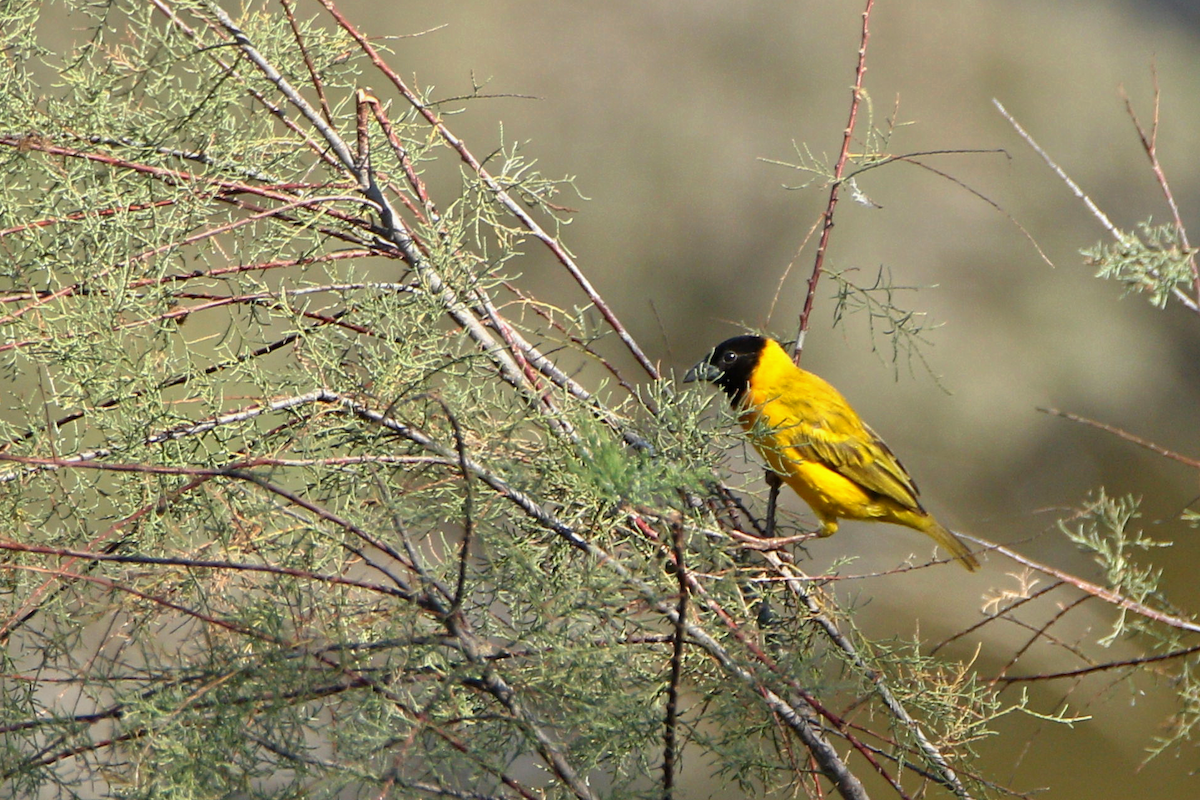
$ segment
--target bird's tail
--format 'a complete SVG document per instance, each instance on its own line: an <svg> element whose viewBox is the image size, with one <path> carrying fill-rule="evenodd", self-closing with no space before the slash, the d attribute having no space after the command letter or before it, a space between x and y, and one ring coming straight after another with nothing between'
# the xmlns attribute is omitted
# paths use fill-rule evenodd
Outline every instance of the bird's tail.
<svg viewBox="0 0 1200 800"><path fill-rule="evenodd" d="M927 517L930 523L927 527L923 526L922 530L953 557L958 559L968 571L975 571L980 567L979 562L965 544L948 529L943 526L931 517Z"/></svg>

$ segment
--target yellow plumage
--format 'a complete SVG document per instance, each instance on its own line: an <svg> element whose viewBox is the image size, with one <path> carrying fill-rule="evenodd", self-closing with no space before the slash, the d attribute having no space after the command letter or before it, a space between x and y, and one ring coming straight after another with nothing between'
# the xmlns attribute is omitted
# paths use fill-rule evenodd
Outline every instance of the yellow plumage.
<svg viewBox="0 0 1200 800"><path fill-rule="evenodd" d="M840 519L892 522L925 533L971 571L979 564L964 544L920 506L917 487L893 452L864 422L836 389L819 377L797 367L777 341L744 335L718 345L710 358L694 367L687 378L708 380L724 388L740 414L740 420L771 469L809 505L822 523L821 536L833 535Z"/></svg>

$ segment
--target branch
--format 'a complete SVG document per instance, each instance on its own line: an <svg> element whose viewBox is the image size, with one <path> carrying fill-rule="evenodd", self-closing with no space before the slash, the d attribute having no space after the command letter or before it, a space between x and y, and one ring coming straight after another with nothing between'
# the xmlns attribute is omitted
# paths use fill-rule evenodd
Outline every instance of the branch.
<svg viewBox="0 0 1200 800"><path fill-rule="evenodd" d="M685 637L682 621L687 619L689 584L685 559L684 526L676 519L671 522L672 539L671 547L679 590L675 624L672 639L672 653L670 663L670 672L667 689L666 716L664 727L663 789L663 800L672 800L676 770L679 688L682 677L682 667Z"/></svg>
<svg viewBox="0 0 1200 800"><path fill-rule="evenodd" d="M1181 243L1186 251L1192 251L1186 229L1183 223L1179 208L1158 158L1156 149L1160 102L1161 97L1156 69L1152 68L1152 73L1154 88L1154 115L1149 133L1145 130L1133 108L1131 101L1122 86L1121 93L1128 114L1135 127L1151 165L1152 170L1170 208ZM1196 300L1200 304L1200 265L1198 265L1195 252L1190 252L1189 257L1193 278L1193 287L1196 294Z"/></svg>
<svg viewBox="0 0 1200 800"><path fill-rule="evenodd" d="M245 572L258 572L295 577L308 580L363 589L372 592L412 600L412 595L399 589L376 583L362 581L337 575L268 564L174 557L161 557L86 551L29 544L0 540L0 551L25 552L83 561L162 566L176 566L191 569L223 570Z"/></svg>
<svg viewBox="0 0 1200 800"><path fill-rule="evenodd" d="M993 104L1026 142L1045 162L1068 187L1076 197L1080 199L1107 231L1119 242L1123 240L1123 234L1107 216L1099 208L1017 121L997 99L993 98ZM1178 286L1173 286L1172 293L1184 306L1195 312L1200 313L1200 299L1194 299L1181 290ZM1195 271L1195 261L1193 257L1192 264Z"/></svg>
<svg viewBox="0 0 1200 800"><path fill-rule="evenodd" d="M1053 577L1105 602L1124 610L1171 627L1191 632L1200 633L1200 624L1156 610L1125 597L1117 592L1093 583L1051 566L1034 560L1006 547L975 536L954 530L956 536L983 546L987 551L998 553L1018 563Z"/></svg>
<svg viewBox="0 0 1200 800"><path fill-rule="evenodd" d="M421 115L450 147L455 150L479 177L502 205L522 223L531 234L546 246L566 269L649 376L654 379L661 377L658 369L648 358L562 245L542 228L533 218L478 161L462 141L451 132L432 108L423 101L383 59L365 35L358 31L348 19L338 11L332 0L320 0L339 25L353 38L375 66L387 77L401 94Z"/></svg>
<svg viewBox="0 0 1200 800"><path fill-rule="evenodd" d="M823 771L846 800L867 800L868 796L865 789L837 752L821 734L819 723L808 710L789 703L764 684L749 668L742 665L715 639L699 626L680 617L678 609L661 597L653 586L636 575L602 548L594 544L522 491L511 486L499 476L468 457L461 460L462 465L479 479L539 524L616 574L639 594L653 611L674 625L682 625L688 639L703 650L731 676L761 696L769 710L785 722L811 752ZM343 406L359 416L374 422L445 458L454 458L454 451L420 431L347 399L342 399Z"/></svg>
<svg viewBox="0 0 1200 800"><path fill-rule="evenodd" d="M548 530L612 570L639 593L653 610L675 625L682 625L688 639L707 652L725 671L760 695L769 709L796 733L846 800L865 800L868 796L856 776L821 734L819 723L810 712L789 703L764 684L703 629L681 617L677 608L659 596L655 588L535 501L531 496L517 489L464 453L442 444L425 433L331 390L321 389L236 413L237 418L250 419L270 408L290 408L313 402L334 404L355 415L396 433L447 461L457 461L461 468L486 484ZM28 469L83 468L156 474L177 474L198 477L226 476L253 482L308 510L362 536L366 534L370 542L404 563L403 557L353 524L242 468L229 469L183 468L136 464L107 464L73 458L41 459L0 454L0 459L22 464ZM524 714L514 697L507 700L503 684L491 684L489 689L515 714ZM553 750L545 750L550 741L536 736L545 756L558 773ZM188 431L216 427L216 419L187 426Z"/></svg>
<svg viewBox="0 0 1200 800"><path fill-rule="evenodd" d="M997 676L991 680L995 683L1010 684L1024 682L1035 682L1079 677L1108 670L1138 666L1181 658L1200 652L1200 645L1194 646L1152 656L1146 656L1105 663L1062 672L1020 676Z"/></svg>
<svg viewBox="0 0 1200 800"><path fill-rule="evenodd" d="M377 210L389 241L402 253L405 260L417 271L430 294L440 299L448 314L460 325L494 362L507 382L539 400L535 387L531 386L514 357L487 329L473 311L443 279L424 255L399 214L380 188L368 164L360 164L356 155L339 135L289 82L257 50L249 38L217 4L209 2L209 8L221 25L234 39L240 49L318 131L340 160L342 168L355 178L364 195ZM555 414L551 414L551 422L557 428L570 434L563 421ZM360 89L360 108L366 104L367 94ZM380 59L378 65L392 75L396 75ZM476 299L486 306L482 292L476 292ZM321 0L342 21L328 0ZM371 45L361 38L366 48Z"/></svg>
<svg viewBox="0 0 1200 800"><path fill-rule="evenodd" d="M1149 450L1157 454L1184 464L1193 468L1200 469L1200 459L1195 459L1175 452L1116 427L1068 412L1052 408L1037 407L1039 412L1060 417L1104 431Z"/></svg>
<svg viewBox="0 0 1200 800"><path fill-rule="evenodd" d="M1067 186L1077 198L1083 201L1085 205L1108 232L1119 240L1120 232L1115 225L1091 199L1066 173L1051 157L1015 119L998 99L993 98L992 102L1002 115L1026 142L1044 161Z"/></svg>
<svg viewBox="0 0 1200 800"><path fill-rule="evenodd" d="M814 303L816 290L821 273L834 223L834 213L838 200L843 173L849 160L849 154L858 112L866 66L865 62L869 33L869 20L874 0L867 0L862 16L860 45L848 121L844 134L841 151L835 166L827 207L823 216L823 226L819 240L812 273L808 282L808 291L800 318L797 336L792 348L792 359L798 362L801 355Z"/></svg>
<svg viewBox="0 0 1200 800"><path fill-rule="evenodd" d="M868 665L850 640L824 612L821 605L805 585L808 578L792 565L785 563L778 552L767 552L764 556L807 610L811 620L817 624L827 636L873 684L878 695L891 714L906 727L916 740L921 751L941 772L942 781L962 800L971 800L971 796L942 753L929 741L920 725L894 696L880 672Z"/></svg>

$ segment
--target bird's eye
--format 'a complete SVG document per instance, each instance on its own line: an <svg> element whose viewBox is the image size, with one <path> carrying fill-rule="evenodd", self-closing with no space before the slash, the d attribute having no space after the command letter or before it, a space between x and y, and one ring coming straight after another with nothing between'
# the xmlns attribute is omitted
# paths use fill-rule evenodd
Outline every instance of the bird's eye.
<svg viewBox="0 0 1200 800"><path fill-rule="evenodd" d="M723 365L731 365L737 361L737 354L731 351L727 351L722 354L720 360Z"/></svg>

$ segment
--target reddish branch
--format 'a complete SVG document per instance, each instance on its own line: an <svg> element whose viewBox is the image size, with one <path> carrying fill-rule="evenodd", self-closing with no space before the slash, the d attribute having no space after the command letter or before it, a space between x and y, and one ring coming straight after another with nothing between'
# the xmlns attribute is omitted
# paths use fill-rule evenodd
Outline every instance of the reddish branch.
<svg viewBox="0 0 1200 800"><path fill-rule="evenodd" d="M676 762L678 751L677 745L679 692L682 676L685 633L683 622L687 619L689 585L687 577L685 542L685 529L680 519L672 519L670 524L672 536L671 541L671 550L679 591L673 635L669 677L667 685L666 716L664 725L663 800L672 800L677 767Z"/></svg>
<svg viewBox="0 0 1200 800"><path fill-rule="evenodd" d="M380 254L375 250L355 249L332 252L320 255L306 256L193 270L186 272L131 280L123 286L128 290L200 279L213 279L246 272L261 272L342 260L362 258ZM45 297L49 292L18 292L0 296L0 304ZM81 296L96 293L104 293L104 289L81 284L74 284L73 295ZM364 288L365 284L351 288ZM0 239L5 234L0 231Z"/></svg>
<svg viewBox="0 0 1200 800"><path fill-rule="evenodd" d="M1124 100L1127 112L1135 126L1144 149L1150 162L1152 170L1172 213L1175 226L1183 248L1188 254L1193 280L1193 288L1196 302L1200 305L1200 266L1197 261L1196 254L1191 247L1178 205L1157 156L1157 137L1161 96L1156 69L1152 69L1154 100L1154 109L1152 122L1149 132L1144 128L1134 110L1130 99L1122 88L1121 94Z"/></svg>
<svg viewBox="0 0 1200 800"><path fill-rule="evenodd" d="M91 217L106 217L137 212L155 208L171 206L177 202L174 198L150 203L134 204L117 208L111 208L78 212L58 217L47 218L0 230L0 239L10 235L41 227L47 227L67 222L76 222Z"/></svg>
<svg viewBox="0 0 1200 800"><path fill-rule="evenodd" d="M1157 454L1184 464L1193 468L1200 469L1200 459L1191 458L1175 452L1116 427L1068 412L1052 408L1039 408L1038 411L1060 417L1104 431L1149 450Z"/></svg>
<svg viewBox="0 0 1200 800"><path fill-rule="evenodd" d="M1146 665L1183 658L1200 652L1200 645L1193 646L1151 656L1145 656L1103 663L1066 671L1019 676L999 676L993 679L994 683L1010 684L1015 683L1045 681L1080 677L1109 670Z"/></svg>
<svg viewBox="0 0 1200 800"><path fill-rule="evenodd" d="M252 483L327 522L353 534L367 545L384 553L410 570L413 568L407 558L388 543L348 519L266 479L252 470L256 463L251 459L224 468L180 467L139 463L117 463L67 458L39 458L0 453L0 460L29 466L56 469L84 469L128 473L185 476L199 481L222 477ZM221 424L219 418L188 427L188 430L211 430ZM379 571L386 575L401 589L408 592L407 585L387 570L377 567ZM251 416L256 416L262 411L261 407L255 407ZM313 401L329 400L323 396L314 396ZM167 434L161 441L178 437ZM236 415L242 419L251 418L243 413ZM371 560L364 557L366 563L371 564Z"/></svg>
<svg viewBox="0 0 1200 800"><path fill-rule="evenodd" d="M1061 604L1056 613L1040 625L1036 626L1018 623L1031 630L1032 634L1023 645L1017 648L999 671L1000 678L993 679L992 684L1001 679L1025 654L1036 643L1043 640L1047 640L1061 644L1057 639L1048 633L1049 629L1072 611L1080 606L1089 599L1088 595L1083 595L1066 604ZM1076 651L1076 655L1083 657L1081 652Z"/></svg>
<svg viewBox="0 0 1200 800"><path fill-rule="evenodd" d="M957 640L970 634L1000 619L1010 619L1011 612L1029 603L1063 585L1061 581L1056 581L1026 596L1016 599L1008 605L987 616L982 620L948 637L929 650L929 655L935 655L943 648Z"/></svg>
<svg viewBox="0 0 1200 800"><path fill-rule="evenodd" d="M689 593L702 600L705 606L717 616L732 635L752 656L768 670L784 680L790 690L802 698L810 710L796 708L776 709L820 764L821 770L847 800L867 797L865 790L858 778L835 753L820 731L816 717L823 717L835 725L841 733L893 787L898 788L898 783L882 767L856 737L849 733L844 722L820 703L811 693L786 673L770 655L743 628L734 615L724 608L691 573L680 569L677 574L686 583ZM638 513L630 512L629 519L632 527L661 547L665 546L656 529ZM748 673L755 683L755 689L767 700L775 696L774 691L762 680ZM679 624L677 615L673 620Z"/></svg>
<svg viewBox="0 0 1200 800"><path fill-rule="evenodd" d="M328 123L333 124L333 115L324 88L324 84L308 50L302 33L295 17L291 2L287 0L280 0L299 50L302 56L310 78L310 82L317 94L323 116Z"/></svg>
<svg viewBox="0 0 1200 800"><path fill-rule="evenodd" d="M274 217L290 209L306 208L322 200L298 198L277 187L268 187L194 174L186 171L167 169L125 159L110 154L89 152L40 141L29 142L22 137L0 135L0 145L36 150L46 154L97 162L113 168L131 171L151 177L173 186L187 187L204 186L212 191L214 199L231 202L240 194L254 195L283 204L282 208L266 210L258 209L258 214L264 218ZM82 291L84 283L80 282L66 286L54 292L40 295L30 303L12 312L0 320L0 325L10 323L37 307ZM367 228L367 223L361 218L322 203L319 212L356 227ZM197 237L208 238L224 230L220 228L205 231ZM133 257L130 261L150 256L164 248ZM339 199L351 199L355 202L363 202L362 198L339 195ZM91 282L106 273L102 272L91 278ZM236 220L225 227L243 224ZM330 232L344 238L344 232ZM182 244L176 241L172 247Z"/></svg>
<svg viewBox="0 0 1200 800"><path fill-rule="evenodd" d="M593 557L597 563L610 567L641 593L655 611L672 622L676 629L675 641L681 646L684 639L705 651L731 675L758 691L769 709L787 724L809 748L815 762L845 797L866 797L865 791L843 759L825 738L825 720L902 796L906 797L897 778L889 773L874 757L875 749L856 736L854 727L823 706L819 700L789 676L781 675L786 682L787 690L803 700L799 707L783 699L690 620L681 604L671 604L661 600L653 586L630 573L622 563L594 545L578 531L538 504L532 497L517 490L472 458L464 446L461 435L456 436L457 447L442 445L423 432L334 393L322 390L285 407L293 408L303 402L338 403L346 410L402 436L435 455L425 457L441 465L457 467L469 487L477 480L512 502L524 513L577 548ZM396 232L411 233L399 218L392 220L393 228L380 232L367 222L367 216L345 213L329 207L329 201L350 199L345 197L328 197L304 200L289 192L292 185L261 187L241 182L212 180L183 172L140 165L111 156L46 145L40 149L48 153L92 160L120 169L134 170L174 185L191 184L200 185L218 201L235 204L259 218L266 218L293 224L297 222L282 213L289 209L300 211L313 204L320 204L318 211L357 229L377 248L363 247L354 254L384 254L396 258L395 244L410 258L420 253L425 243L413 239L414 250L406 250L394 240L387 241L373 236L394 236ZM329 0L320 0L343 28L356 39L362 49L435 130L477 174L502 204L550 249L576 280L648 374L658 377L657 369L644 355L563 248L510 196L504 188L445 126L435 111L419 99L381 59L372 45L348 23ZM72 458L60 459L37 459L0 456L23 464L29 469L105 469L119 471L179 475L190 479L182 491L188 491L216 477L249 481L274 494L288 504L304 509L319 518L360 535L365 533L346 520L296 494L270 483L252 471L257 466L291 466L285 459L251 459L223 469L171 468L139 464L105 464L81 460L85 453ZM438 216L432 202L378 101L364 92L359 97L358 149L347 164L339 164L328 154L321 155L330 165L356 175L361 186L376 177L368 157L368 110L384 132L420 205L410 201L406 194L389 185L385 187L398 195L410 213L423 223L438 224ZM868 0L863 16L862 35L850 114L824 220L824 225L806 301L797 343L797 358L807 328L815 291L829 243L840 184L844 179L862 89L868 33L868 24L873 2ZM499 313L486 297L481 297L468 309L502 338L530 385L539 388L545 384L536 378L542 375L573 393L584 391L520 335ZM255 570L344 584L367 590L403 595L399 589L285 568L203 560L155 558L92 552L44 548L32 551L61 558L149 564L190 568ZM522 709L515 692L494 673L489 672L472 684L475 688L488 693L504 706L519 725L528 726L531 721ZM244 410L147 437L146 443L154 444L210 431L219 425L247 420L251 413ZM710 606L748 649L753 659L779 675L781 671L764 650L741 629L735 619L710 597L704 595ZM448 631L462 641L465 650L472 652L472 659L482 664L494 662L492 651L474 639L450 609L443 609ZM312 122L319 128L322 115L328 129L330 114L319 76L313 69L301 33L292 15L290 6L285 6L297 41L320 100L321 112ZM88 291L88 286L78 284L53 293L23 295L28 303L14 312L9 321L45 303ZM148 279L138 285L197 277L211 277L225 271L257 269L261 264L210 270L182 276ZM702 589L693 576L683 569L681 543L677 542L675 551L683 597L693 586ZM465 592L468 537L462 549L458 584L451 597L461 599ZM184 241L195 241L217 235L253 220L240 220L206 230ZM557 770L560 766L553 743L543 738L539 742L547 762ZM282 208L266 209L254 206L242 199L243 195L257 196L282 204ZM255 302L267 297L244 294L233 297L211 297L212 303ZM419 571L419 566L408 561L376 540L363 537L369 545L382 548L408 568ZM97 579L67 571L63 569L46 571L61 578ZM404 711L421 726L427 723L420 711L404 707ZM505 783L524 796L532 797L529 791L501 775ZM289 127L300 133L311 146L315 146L313 138L289 120ZM244 36L237 32L233 38L250 53L252 49ZM369 685L384 696L392 696L384 686ZM285 406L265 403L256 413ZM281 113L258 93L252 93L276 113ZM319 325L334 322L330 317L318 317ZM179 296L201 298L200 292L187 292ZM348 233L329 230L328 234L348 237ZM8 549L29 549L10 542ZM113 526L115 530L136 517L132 517ZM882 685L882 677L872 677L878 687ZM183 25L177 18L168 12L173 23ZM196 309L188 309L170 313L184 314ZM465 745L458 743L459 750L469 752ZM0 144L15 144L0 137ZM156 0L158 8L164 8L166 3ZM372 196L371 206L378 209L378 204ZM264 68L264 72L273 80L271 70ZM587 790L579 790L580 796L589 796ZM354 197L353 202L362 203L362 197ZM580 785L568 777L567 784ZM965 796L960 787L952 783L955 789ZM325 463L334 464L338 459L328 459ZM443 731L439 734L455 744ZM209 54L227 50L210 49ZM232 68L219 61L233 75ZM329 142L338 141L335 132ZM140 257L153 256L157 250ZM0 549L6 549L6 543L0 543ZM345 458L342 463L356 463ZM168 318L169 314L154 319Z"/></svg>
<svg viewBox="0 0 1200 800"><path fill-rule="evenodd" d="M877 696L895 719L906 727L914 738L920 751L941 773L941 781L960 798L970 800L971 796L946 758L928 738L922 727L895 696L883 674L864 659L850 639L825 612L818 597L808 587L810 580L794 567L787 551L767 551L764 556L807 611L812 622L818 626L825 635L873 685Z"/></svg>
<svg viewBox="0 0 1200 800"><path fill-rule="evenodd" d="M235 305L269 306L279 310L285 308L278 302L279 292L262 292L246 295L221 296L199 293L180 292L172 296L183 299L205 300L193 305L175 307L168 311L143 319L129 321L110 327L113 331L134 329L171 320L182 321L194 314L209 310ZM373 335L367 328L340 320L341 312L332 316L308 311L292 311L297 317L314 321L320 325L333 325L362 335ZM0 345L0 352L27 347L42 342L42 338L11 342ZM70 340L78 334L71 333L57 333L54 338L58 341ZM294 342L298 334L288 338Z"/></svg>
<svg viewBox="0 0 1200 800"><path fill-rule="evenodd" d="M166 0L150 0L151 4L167 17L174 27L197 44L197 52L204 55L221 68L225 73L241 82L246 88L247 93L263 106L283 125L299 137L315 156L335 170L339 169L338 159L317 141L282 107L270 101L235 70L233 65L222 59L219 55L225 52L225 48L213 46L209 43L200 41L198 33L179 17ZM226 42L230 32L208 19L204 19L205 24ZM220 19L229 17L218 7L213 7L213 12Z"/></svg>
<svg viewBox="0 0 1200 800"><path fill-rule="evenodd" d="M395 588L376 583L357 580L336 575L269 564L177 557L162 557L106 552L96 552L53 547L0 540L0 551L26 552L88 562L103 562L163 566L175 566L189 569L222 570L238 572L259 572L289 576L311 581L345 586L411 600L410 595ZM17 565L8 565L15 569L25 568Z"/></svg>
<svg viewBox="0 0 1200 800"><path fill-rule="evenodd" d="M156 595L149 594L104 577L71 572L63 568L48 568L25 565L0 564L0 568L9 568L48 573L62 579L95 584L112 591L125 593L160 607L197 620L204 624L291 650L299 650L323 666L343 676L347 682L344 688L366 687L393 703L399 711L415 721L422 717L401 695L364 673L344 665L339 657L327 653L307 650L304 646L186 606ZM476 759L481 766L528 800L534 800L535 796L508 774L487 765L487 759L479 759L462 740L436 725L431 725L427 719L421 719L422 726L462 753ZM138 728L115 738L100 740L50 753L36 763L46 765L65 759L111 747L128 740L139 738L150 732L147 728ZM590 800L594 796L589 793L579 795ZM320 695L309 692L304 699ZM114 713L113 718L119 717L121 713Z"/></svg>
<svg viewBox="0 0 1200 800"><path fill-rule="evenodd" d="M805 338L810 322L817 286L820 278L834 223L834 214L838 201L842 177L848 161L860 103L866 66L865 62L869 37L869 22L874 0L867 0L862 16L860 45L848 121L845 129L840 154L836 163L827 206L823 216L823 224L814 261L813 271L808 281L808 289L792 354L794 360L798 362L802 353Z"/></svg>
<svg viewBox="0 0 1200 800"><path fill-rule="evenodd" d="M653 399L644 393L639 393L636 388L625 379L612 361L596 351L583 338L572 333L547 310L544 305L522 291L510 281L504 281L503 285L554 329L563 335L566 339L600 364L614 377L615 381L633 397L638 397L651 413L657 415L659 409Z"/></svg>
<svg viewBox="0 0 1200 800"><path fill-rule="evenodd" d="M996 552L1018 563L1055 578L1118 608L1177 629L1200 633L1200 624L1154 609L1130 599L1113 590L1090 582L1059 569L1027 557L1011 549L956 530L959 537L983 546L987 552Z"/></svg>

